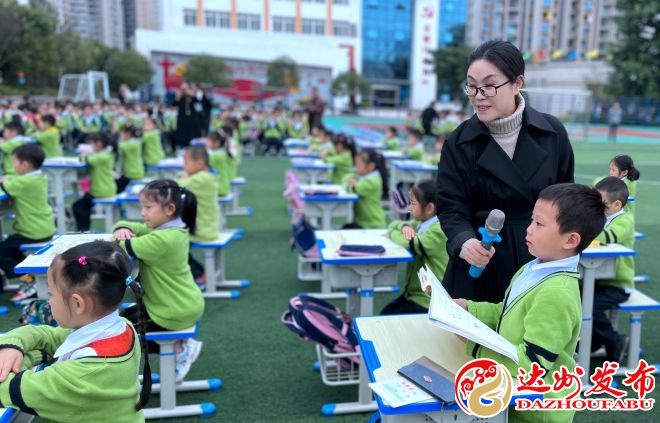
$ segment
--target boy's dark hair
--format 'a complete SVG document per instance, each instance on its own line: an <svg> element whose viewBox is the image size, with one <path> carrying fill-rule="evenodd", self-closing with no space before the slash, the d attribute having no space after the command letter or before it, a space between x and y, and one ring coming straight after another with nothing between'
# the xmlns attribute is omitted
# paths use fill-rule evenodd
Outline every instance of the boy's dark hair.
<svg viewBox="0 0 660 423"><path fill-rule="evenodd" d="M398 131L396 127L394 126L389 126L388 125L387 130L394 134L395 137L398 133Z"/></svg>
<svg viewBox="0 0 660 423"><path fill-rule="evenodd" d="M222 131L212 131L207 137L215 143L217 143L219 148L223 148L228 156L228 157L233 158L233 153L232 155L229 141L229 137Z"/></svg>
<svg viewBox="0 0 660 423"><path fill-rule="evenodd" d="M420 182L414 185L411 190L412 193L420 204L421 207L424 208L430 203L435 203L435 199L437 191L437 185L435 180L428 179Z"/></svg>
<svg viewBox="0 0 660 423"><path fill-rule="evenodd" d="M618 155L612 159L612 161L620 172L627 171L627 179L634 181L638 180L640 176L639 169L635 168L634 163L631 157L627 155Z"/></svg>
<svg viewBox="0 0 660 423"><path fill-rule="evenodd" d="M576 249L576 253L582 252L596 237L603 229L606 221L605 212L605 205L602 200L601 194L594 188L579 184L569 183L562 183L549 186L540 192L538 199L550 202L558 208L557 221L560 233L577 232L582 239Z"/></svg>
<svg viewBox="0 0 660 423"><path fill-rule="evenodd" d="M207 151L205 146L196 145L186 147L185 151L188 153L190 158L195 161L203 161L206 166L209 167L209 155Z"/></svg>
<svg viewBox="0 0 660 423"><path fill-rule="evenodd" d="M195 195L185 187L181 187L173 180L162 179L153 181L146 185L141 192L147 199L158 203L164 208L170 204L175 206L173 218L180 217L185 224L191 234L194 234L196 229L197 203Z"/></svg>
<svg viewBox="0 0 660 423"><path fill-rule="evenodd" d="M423 135L420 131L416 129L413 129L408 132L409 137L410 136L412 136L415 138L420 142L423 136Z"/></svg>
<svg viewBox="0 0 660 423"><path fill-rule="evenodd" d="M35 170L39 169L42 165L45 159L45 154L43 150L40 145L34 144L23 144L16 148L12 153L19 161L26 162L30 163Z"/></svg>
<svg viewBox="0 0 660 423"><path fill-rule="evenodd" d="M135 138L139 136L140 135L140 131L137 127L132 124L128 123L130 124L126 124L121 127L120 132L123 132L129 134L131 138Z"/></svg>
<svg viewBox="0 0 660 423"><path fill-rule="evenodd" d="M608 176L597 183L594 188L600 192L605 192L608 202L612 202L620 200L623 208L627 203L629 192L627 186L624 181L616 177L612 176Z"/></svg>
<svg viewBox="0 0 660 423"><path fill-rule="evenodd" d="M514 81L520 76L524 76L525 70L525 64L523 56L519 49L509 41L495 40L491 40L483 43L474 50L470 55L468 59L468 68L474 61L482 59L490 63L500 70L510 81Z"/></svg>
<svg viewBox="0 0 660 423"><path fill-rule="evenodd" d="M143 294L140 284L131 277L132 265L129 257L117 243L98 240L75 246L57 256L53 262L61 263L57 280L62 281L62 286L57 287L62 291L63 298L68 299L76 291L81 291L93 298L96 305L101 307L103 312L109 312L118 309L124 297L127 286L131 288L137 301L139 322L135 327L138 333L143 359L143 381L139 401L136 405L136 411L142 409L148 401L151 390L151 374L144 330L146 319L146 314L142 300Z"/></svg>
<svg viewBox="0 0 660 423"><path fill-rule="evenodd" d="M12 119L12 120L4 125L4 129L8 129L13 131L17 133L18 135L22 135L24 134L24 130L23 125L15 120Z"/></svg>
<svg viewBox="0 0 660 423"><path fill-rule="evenodd" d="M379 173L381 177L382 183L382 198L384 199L388 197L389 189L389 181L388 172L385 159L380 153L373 149L366 149L359 151L356 155L362 156L362 158L367 164L371 163L375 164L375 168Z"/></svg>
<svg viewBox="0 0 660 423"><path fill-rule="evenodd" d="M50 126L55 126L56 122L56 121L55 117L51 114L46 114L41 117L41 121L48 124Z"/></svg>

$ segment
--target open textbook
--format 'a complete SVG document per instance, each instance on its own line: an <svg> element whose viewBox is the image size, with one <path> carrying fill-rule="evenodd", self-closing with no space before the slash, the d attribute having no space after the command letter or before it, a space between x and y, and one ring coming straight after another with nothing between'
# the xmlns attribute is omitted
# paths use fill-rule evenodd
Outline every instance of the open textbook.
<svg viewBox="0 0 660 423"><path fill-rule="evenodd" d="M428 317L430 323L451 332L461 336L503 355L518 363L517 349L513 344L454 302L432 271L425 266L419 270L418 275L422 289L428 293L428 288L431 287L431 298Z"/></svg>

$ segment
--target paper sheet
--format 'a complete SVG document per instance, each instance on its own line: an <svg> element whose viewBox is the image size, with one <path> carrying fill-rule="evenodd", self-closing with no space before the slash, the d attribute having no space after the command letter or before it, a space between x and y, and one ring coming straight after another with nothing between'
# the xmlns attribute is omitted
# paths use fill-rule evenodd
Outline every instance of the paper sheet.
<svg viewBox="0 0 660 423"><path fill-rule="evenodd" d="M429 401L434 401L434 398L418 387L413 383L402 377L397 377L386 381L369 383L369 386L375 393L379 395L384 402L390 406L395 408L410 404Z"/></svg>

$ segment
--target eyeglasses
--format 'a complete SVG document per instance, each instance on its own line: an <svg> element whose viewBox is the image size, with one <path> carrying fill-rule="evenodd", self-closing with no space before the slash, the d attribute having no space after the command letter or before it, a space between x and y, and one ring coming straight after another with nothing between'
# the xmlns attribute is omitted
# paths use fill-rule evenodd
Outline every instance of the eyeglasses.
<svg viewBox="0 0 660 423"><path fill-rule="evenodd" d="M476 96L479 91L484 97L493 97L497 95L497 89L514 81L510 79L503 83L499 85L495 86L491 85L487 85L480 87L476 87L468 85L465 86L464 89L465 94L470 97Z"/></svg>

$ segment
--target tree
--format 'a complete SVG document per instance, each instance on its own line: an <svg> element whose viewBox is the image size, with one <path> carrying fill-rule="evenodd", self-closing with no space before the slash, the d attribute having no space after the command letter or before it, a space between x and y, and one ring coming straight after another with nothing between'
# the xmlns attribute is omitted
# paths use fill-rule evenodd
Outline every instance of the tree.
<svg viewBox="0 0 660 423"><path fill-rule="evenodd" d="M84 73L90 70L98 70L103 69L107 57L102 57L102 53L105 49L109 50L93 39L80 37L78 34L70 30L65 30L56 34L56 43L58 71L59 75L67 73Z"/></svg>
<svg viewBox="0 0 660 423"><path fill-rule="evenodd" d="M352 112L356 114L357 108L356 96L360 94L364 97L368 94L370 86L367 78L357 73L353 69L337 76L332 84L332 90L334 95L340 95L349 96L350 107Z"/></svg>
<svg viewBox="0 0 660 423"><path fill-rule="evenodd" d="M0 0L0 69L6 64L10 57L15 45L19 39L23 28L22 21L22 14L18 3L14 0Z"/></svg>
<svg viewBox="0 0 660 423"><path fill-rule="evenodd" d="M610 81L610 93L616 95L637 95L652 98L660 98L660 47L660 5L659 1L642 2L635 0L618 0L616 6L620 14L617 19L620 42L612 47L611 54L607 55L609 62L614 69Z"/></svg>
<svg viewBox="0 0 660 423"><path fill-rule="evenodd" d="M138 87L149 81L154 72L146 58L145 58L137 52L132 50L122 51L115 49L110 49L109 54L102 69L108 73L110 88L114 91L118 90L119 86L124 83L131 87ZM102 50L101 55L104 55Z"/></svg>
<svg viewBox="0 0 660 423"><path fill-rule="evenodd" d="M215 56L207 55L198 55L192 57L187 63L184 75L184 79L189 82L198 83L207 83L217 87L228 87L230 84L230 77L228 67L223 59Z"/></svg>
<svg viewBox="0 0 660 423"><path fill-rule="evenodd" d="M298 87L300 78L298 66L295 61L287 57L281 57L270 63L267 70L267 84L269 87L286 88L291 88Z"/></svg>
<svg viewBox="0 0 660 423"><path fill-rule="evenodd" d="M448 46L437 50L433 52L433 59L438 85L438 89L440 93L449 93L453 99L460 97L466 77L468 57L472 50L471 48L465 45L458 45L454 46Z"/></svg>

